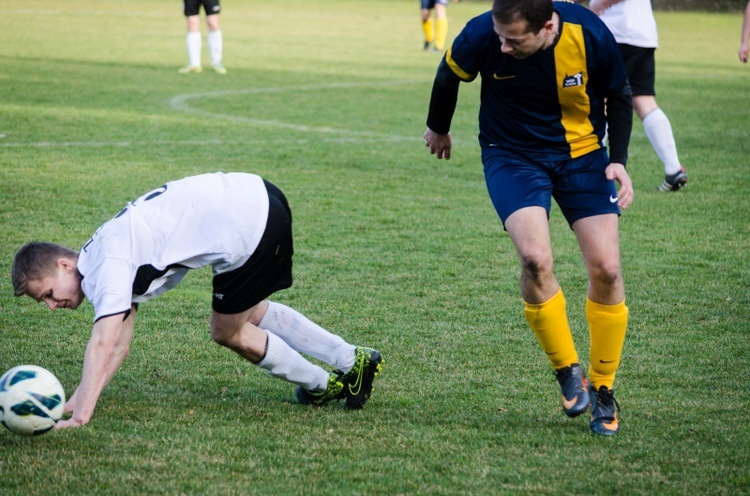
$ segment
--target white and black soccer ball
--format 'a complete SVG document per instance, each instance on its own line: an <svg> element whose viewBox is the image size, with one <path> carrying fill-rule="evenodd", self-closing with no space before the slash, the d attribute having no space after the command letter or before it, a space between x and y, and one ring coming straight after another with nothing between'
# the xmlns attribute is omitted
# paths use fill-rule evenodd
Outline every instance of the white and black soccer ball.
<svg viewBox="0 0 750 496"><path fill-rule="evenodd" d="M15 433L24 436L40 435L52 429L63 414L65 402L65 393L61 384L55 375L46 369L35 365L21 365L8 370L0 379L0 421L6 428Z"/></svg>

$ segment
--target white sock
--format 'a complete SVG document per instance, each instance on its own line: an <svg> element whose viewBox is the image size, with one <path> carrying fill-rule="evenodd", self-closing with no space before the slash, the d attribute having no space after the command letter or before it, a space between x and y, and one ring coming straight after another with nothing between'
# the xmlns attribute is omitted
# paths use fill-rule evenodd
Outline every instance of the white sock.
<svg viewBox="0 0 750 496"><path fill-rule="evenodd" d="M645 132L652 144L658 156L664 164L665 174L670 175L677 173L681 169L681 165L678 156L670 122L668 118L659 107L644 117L643 122Z"/></svg>
<svg viewBox="0 0 750 496"><path fill-rule="evenodd" d="M212 66L216 66L221 65L222 57L223 45L223 41L222 34L221 30L217 30L213 31L209 31L207 35L207 40L209 52L210 57Z"/></svg>
<svg viewBox="0 0 750 496"><path fill-rule="evenodd" d="M189 63L190 66L201 66L202 35L200 31L196 31L192 32L187 32L186 41Z"/></svg>
<svg viewBox="0 0 750 496"><path fill-rule="evenodd" d="M327 363L344 372L348 372L354 366L355 354L355 346L347 343L340 337L329 332L311 321L297 311L285 305L269 301L267 311L258 326L275 334L282 339L292 348Z"/></svg>
<svg viewBox="0 0 750 496"><path fill-rule="evenodd" d="M298 353L292 349L281 339L271 332L266 331L268 340L265 357L257 365L274 377L282 379L295 384L309 391L322 391L327 388L329 373L320 367L307 361Z"/></svg>

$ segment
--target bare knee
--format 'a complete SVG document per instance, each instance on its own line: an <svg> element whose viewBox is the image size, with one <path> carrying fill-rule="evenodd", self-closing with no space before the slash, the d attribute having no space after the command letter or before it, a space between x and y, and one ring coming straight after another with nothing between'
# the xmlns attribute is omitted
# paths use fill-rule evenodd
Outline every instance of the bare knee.
<svg viewBox="0 0 750 496"><path fill-rule="evenodd" d="M220 318L216 318L212 317L210 331L212 340L218 344L225 347L232 348L237 336L239 335L241 328L236 327L229 322Z"/></svg>
<svg viewBox="0 0 750 496"><path fill-rule="evenodd" d="M589 265L589 275L592 283L604 287L611 287L617 285L621 279L621 267L618 260L602 260Z"/></svg>
<svg viewBox="0 0 750 496"><path fill-rule="evenodd" d="M235 348L239 342L243 326L247 320L246 313L238 314L223 314L214 311L211 316L210 329L212 339L218 344L230 348Z"/></svg>
<svg viewBox="0 0 750 496"><path fill-rule="evenodd" d="M261 362L265 354L267 339L267 332L248 321L250 310L239 314L228 315L213 312L211 320L211 337L216 343L233 351L253 363Z"/></svg>
<svg viewBox="0 0 750 496"><path fill-rule="evenodd" d="M552 276L553 264L552 255L545 251L529 250L520 254L520 259L523 276L526 280L531 281L537 284L541 284L546 279Z"/></svg>

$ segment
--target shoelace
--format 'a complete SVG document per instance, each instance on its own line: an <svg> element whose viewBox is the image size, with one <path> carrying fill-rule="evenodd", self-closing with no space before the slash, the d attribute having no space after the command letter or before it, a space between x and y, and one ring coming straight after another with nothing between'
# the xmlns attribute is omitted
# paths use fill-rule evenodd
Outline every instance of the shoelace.
<svg viewBox="0 0 750 496"><path fill-rule="evenodd" d="M603 406L608 407L614 404L617 412L620 412L620 408L619 404L615 398L613 390L609 390L602 386L597 394L597 401L603 405ZM601 393L603 388L607 393Z"/></svg>

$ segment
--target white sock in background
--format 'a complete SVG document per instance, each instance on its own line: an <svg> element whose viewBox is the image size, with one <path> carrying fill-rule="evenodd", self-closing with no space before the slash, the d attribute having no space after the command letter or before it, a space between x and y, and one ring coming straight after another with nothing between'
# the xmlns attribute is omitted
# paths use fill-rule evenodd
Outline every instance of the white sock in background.
<svg viewBox="0 0 750 496"><path fill-rule="evenodd" d="M344 372L348 372L354 366L355 354L355 346L347 343L340 337L329 332L311 321L297 311L285 305L269 301L268 308L258 327L273 333L282 339L292 348L297 351L323 361Z"/></svg>
<svg viewBox="0 0 750 496"><path fill-rule="evenodd" d="M268 339L265 357L256 365L268 372L271 376L288 381L310 391L322 391L327 388L329 373L320 367L309 362L277 336L270 332L266 331Z"/></svg>
<svg viewBox="0 0 750 496"><path fill-rule="evenodd" d="M201 65L202 36L200 31L193 32L188 32L186 38L186 43L188 55L189 65L200 67Z"/></svg>
<svg viewBox="0 0 750 496"><path fill-rule="evenodd" d="M223 43L222 33L221 30L216 30L214 31L209 31L207 35L207 40L208 48L212 66L220 66L222 61Z"/></svg>
<svg viewBox="0 0 750 496"><path fill-rule="evenodd" d="M668 118L660 108L658 108L644 117L643 122L644 130L651 143L664 165L666 175L671 175L676 173L682 168L677 154L675 142L670 122Z"/></svg>

